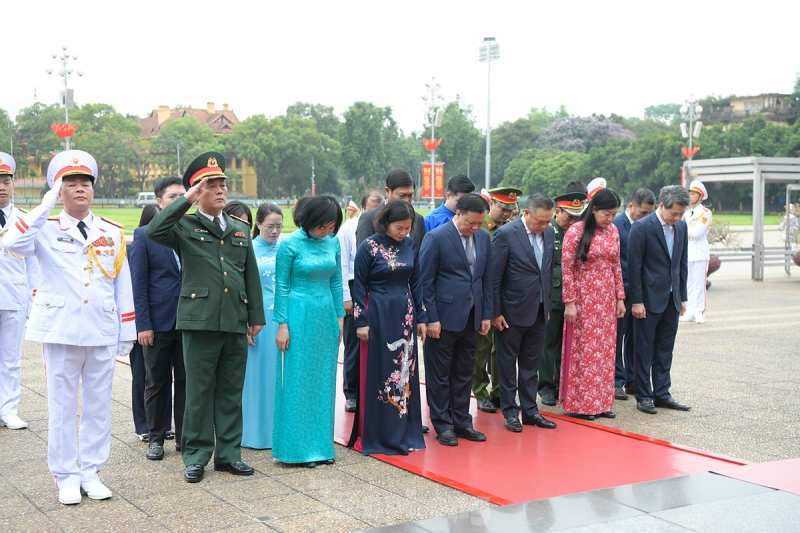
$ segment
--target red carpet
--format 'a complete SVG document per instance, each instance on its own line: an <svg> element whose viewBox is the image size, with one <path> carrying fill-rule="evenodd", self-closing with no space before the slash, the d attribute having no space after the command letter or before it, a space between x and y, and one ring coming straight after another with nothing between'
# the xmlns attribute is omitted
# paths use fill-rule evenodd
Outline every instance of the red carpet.
<svg viewBox="0 0 800 533"><path fill-rule="evenodd" d="M377 459L497 504L503 505L714 470L724 469L744 464L744 462L559 415L546 415L558 423L558 429L547 430L525 425L522 433L511 433L504 428L502 413L488 414L478 411L473 397L471 408L475 428L487 435L487 442L475 443L460 439L457 448L439 445L429 420L424 385L420 388L423 399L423 422L432 429L426 436L427 449L413 452L406 456L375 455ZM338 384L335 441L345 445L351 432L353 415L344 411L344 397Z"/></svg>
<svg viewBox="0 0 800 533"><path fill-rule="evenodd" d="M800 458L763 463L757 463L739 467L720 469L713 470L715 473L743 481L795 494L800 496Z"/></svg>

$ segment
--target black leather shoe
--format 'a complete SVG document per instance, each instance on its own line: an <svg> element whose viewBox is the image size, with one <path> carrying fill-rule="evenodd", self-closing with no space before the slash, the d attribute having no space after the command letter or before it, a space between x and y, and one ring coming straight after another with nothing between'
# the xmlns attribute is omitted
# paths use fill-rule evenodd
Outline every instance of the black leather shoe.
<svg viewBox="0 0 800 533"><path fill-rule="evenodd" d="M214 471L226 471L234 475L245 476L253 475L254 469L248 465L240 461L225 463L214 463Z"/></svg>
<svg viewBox="0 0 800 533"><path fill-rule="evenodd" d="M180 441L179 441L175 443L175 448L177 452L181 452L182 448L181 447Z"/></svg>
<svg viewBox="0 0 800 533"><path fill-rule="evenodd" d="M596 415L596 417L612 419L616 418L616 414L611 411L606 411L608 412L603 412Z"/></svg>
<svg viewBox="0 0 800 533"><path fill-rule="evenodd" d="M446 430L436 436L439 443L446 446L458 446L458 440L454 431L452 430Z"/></svg>
<svg viewBox="0 0 800 533"><path fill-rule="evenodd" d="M192 464L185 467L184 477L187 482L192 483L196 483L201 481L204 475L204 465L196 464Z"/></svg>
<svg viewBox="0 0 800 533"><path fill-rule="evenodd" d="M477 431L472 428L460 428L454 430L456 436L471 441L477 442L481 442L486 441L486 436L482 433Z"/></svg>
<svg viewBox="0 0 800 533"><path fill-rule="evenodd" d="M654 415L657 414L657 411L652 400L648 399L644 399L642 400L637 400L637 409L645 413Z"/></svg>
<svg viewBox="0 0 800 533"><path fill-rule="evenodd" d="M596 420L594 415L592 415L578 414L574 414L573 416L579 419L590 421Z"/></svg>
<svg viewBox="0 0 800 533"><path fill-rule="evenodd" d="M653 404L657 407L662 407L670 409L678 410L683 411L688 411L692 408L690 406L678 402L673 398L666 400L660 400L656 399Z"/></svg>
<svg viewBox="0 0 800 533"><path fill-rule="evenodd" d="M317 465L317 463L315 462L308 462L304 463L301 463L301 466L311 469L315 468Z"/></svg>
<svg viewBox="0 0 800 533"><path fill-rule="evenodd" d="M620 400L628 400L629 396L624 387L615 387L615 399Z"/></svg>
<svg viewBox="0 0 800 533"><path fill-rule="evenodd" d="M356 411L357 403L356 399L347 399L345 403L345 407L344 407L346 412L354 412Z"/></svg>
<svg viewBox="0 0 800 533"><path fill-rule="evenodd" d="M155 442L150 442L146 451L146 458L152 460L159 460L163 459L164 455L164 451L163 446Z"/></svg>
<svg viewBox="0 0 800 533"><path fill-rule="evenodd" d="M488 413L496 413L497 409L491 400L487 398L480 401L478 405L478 410Z"/></svg>
<svg viewBox="0 0 800 533"><path fill-rule="evenodd" d="M624 389L627 394L631 395L635 394L635 389L633 384L629 384L625 386Z"/></svg>
<svg viewBox="0 0 800 533"><path fill-rule="evenodd" d="M494 407L498 409L499 409L503 406L501 406L501 402L499 397L491 397L490 400Z"/></svg>
<svg viewBox="0 0 800 533"><path fill-rule="evenodd" d="M430 428L428 426L424 425L422 425L422 433L424 434L429 432L430 430Z"/></svg>
<svg viewBox="0 0 800 533"><path fill-rule="evenodd" d="M164 436L165 440L171 440L175 439L175 433L172 431L167 431Z"/></svg>
<svg viewBox="0 0 800 533"><path fill-rule="evenodd" d="M557 400L555 396L553 395L548 394L543 396L542 395L541 400L542 404L549 406L556 406L557 404Z"/></svg>
<svg viewBox="0 0 800 533"><path fill-rule="evenodd" d="M554 429L557 427L556 423L548 420L543 417L540 413L536 413L535 415L531 416L522 415L522 423L528 425L533 425L541 428L548 429Z"/></svg>
<svg viewBox="0 0 800 533"><path fill-rule="evenodd" d="M512 432L522 432L523 428L518 418L516 416L512 417L505 417L505 425L506 429Z"/></svg>

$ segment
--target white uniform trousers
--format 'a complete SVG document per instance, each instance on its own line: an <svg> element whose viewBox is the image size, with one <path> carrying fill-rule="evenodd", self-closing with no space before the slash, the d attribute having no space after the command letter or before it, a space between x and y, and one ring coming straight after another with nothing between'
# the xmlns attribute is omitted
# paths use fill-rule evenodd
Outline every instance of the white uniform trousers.
<svg viewBox="0 0 800 533"><path fill-rule="evenodd" d="M704 317L706 308L706 283L708 266L709 260L702 261L688 261L687 293L688 299L686 316L694 318L699 317Z"/></svg>
<svg viewBox="0 0 800 533"><path fill-rule="evenodd" d="M0 416L11 414L17 414L18 405L21 394L20 378L21 374L21 346L25 327L26 311L22 310L0 310Z"/></svg>
<svg viewBox="0 0 800 533"><path fill-rule="evenodd" d="M47 386L49 421L48 450L48 466L56 481L57 486L95 479L98 473L108 462L110 451L111 421L111 393L117 345L85 347L71 345L44 343L44 358ZM76 434L75 418L78 408L79 382L82 382L83 409L80 419L79 438Z"/></svg>

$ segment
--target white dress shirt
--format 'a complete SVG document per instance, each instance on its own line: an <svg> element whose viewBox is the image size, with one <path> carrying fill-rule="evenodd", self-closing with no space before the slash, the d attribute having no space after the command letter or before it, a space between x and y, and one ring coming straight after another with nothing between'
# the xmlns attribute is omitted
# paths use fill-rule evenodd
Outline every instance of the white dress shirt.
<svg viewBox="0 0 800 533"><path fill-rule="evenodd" d="M225 217L224 218L223 213L219 213L221 214L217 217L218 219L219 217L221 230L224 232L226 230L227 226L227 221ZM208 219L213 223L213 220L215 217L207 214L198 209L198 212Z"/></svg>
<svg viewBox="0 0 800 533"><path fill-rule="evenodd" d="M357 249L356 242L356 231L361 213L348 220L341 226L337 236L340 242L341 254L341 267L342 273L343 301L352 301L348 282L354 280L354 262Z"/></svg>

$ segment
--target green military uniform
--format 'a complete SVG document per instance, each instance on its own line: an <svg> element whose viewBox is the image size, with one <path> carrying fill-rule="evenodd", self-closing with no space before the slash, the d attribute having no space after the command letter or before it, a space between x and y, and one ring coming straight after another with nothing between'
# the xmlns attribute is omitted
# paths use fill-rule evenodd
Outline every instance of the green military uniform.
<svg viewBox="0 0 800 533"><path fill-rule="evenodd" d="M562 252L565 230L558 225L554 216L552 222L554 230L554 247L552 285L552 306L546 327L543 351L539 370L538 393L543 398L550 396L558 399L565 304L562 299ZM570 214L579 215L583 210L582 200L587 196L582 193L567 193L554 199L558 208L565 209L568 202L577 202L569 207Z"/></svg>
<svg viewBox="0 0 800 533"><path fill-rule="evenodd" d="M475 365L473 371L472 391L479 403L483 400L490 399L496 408L500 406L499 375L497 370L496 355L496 348L494 344L495 328L492 327L487 335L478 337ZM492 200L497 201L504 209L512 211L518 202L518 197L522 195L522 190L511 187L501 187L488 191ZM500 226L490 219L488 214L483 223L483 229L489 232L493 241L495 231Z"/></svg>
<svg viewBox="0 0 800 533"><path fill-rule="evenodd" d="M177 312L176 330L182 330L186 381L186 404L181 444L184 465L207 464L213 452L216 464L241 461L242 414L241 400L247 357L247 336L248 326L265 324L261 284L248 224L221 212L219 218L226 222L225 229L198 211L188 214L191 204L183 196L171 203L152 220L145 233L154 242L168 246L178 252L182 275L182 283ZM219 153L210 158L205 154L190 165L187 175L197 178L187 183L187 189L202 177L224 177L207 170L216 168L221 158L224 171L224 159ZM204 157L208 160L199 167L195 164Z"/></svg>

